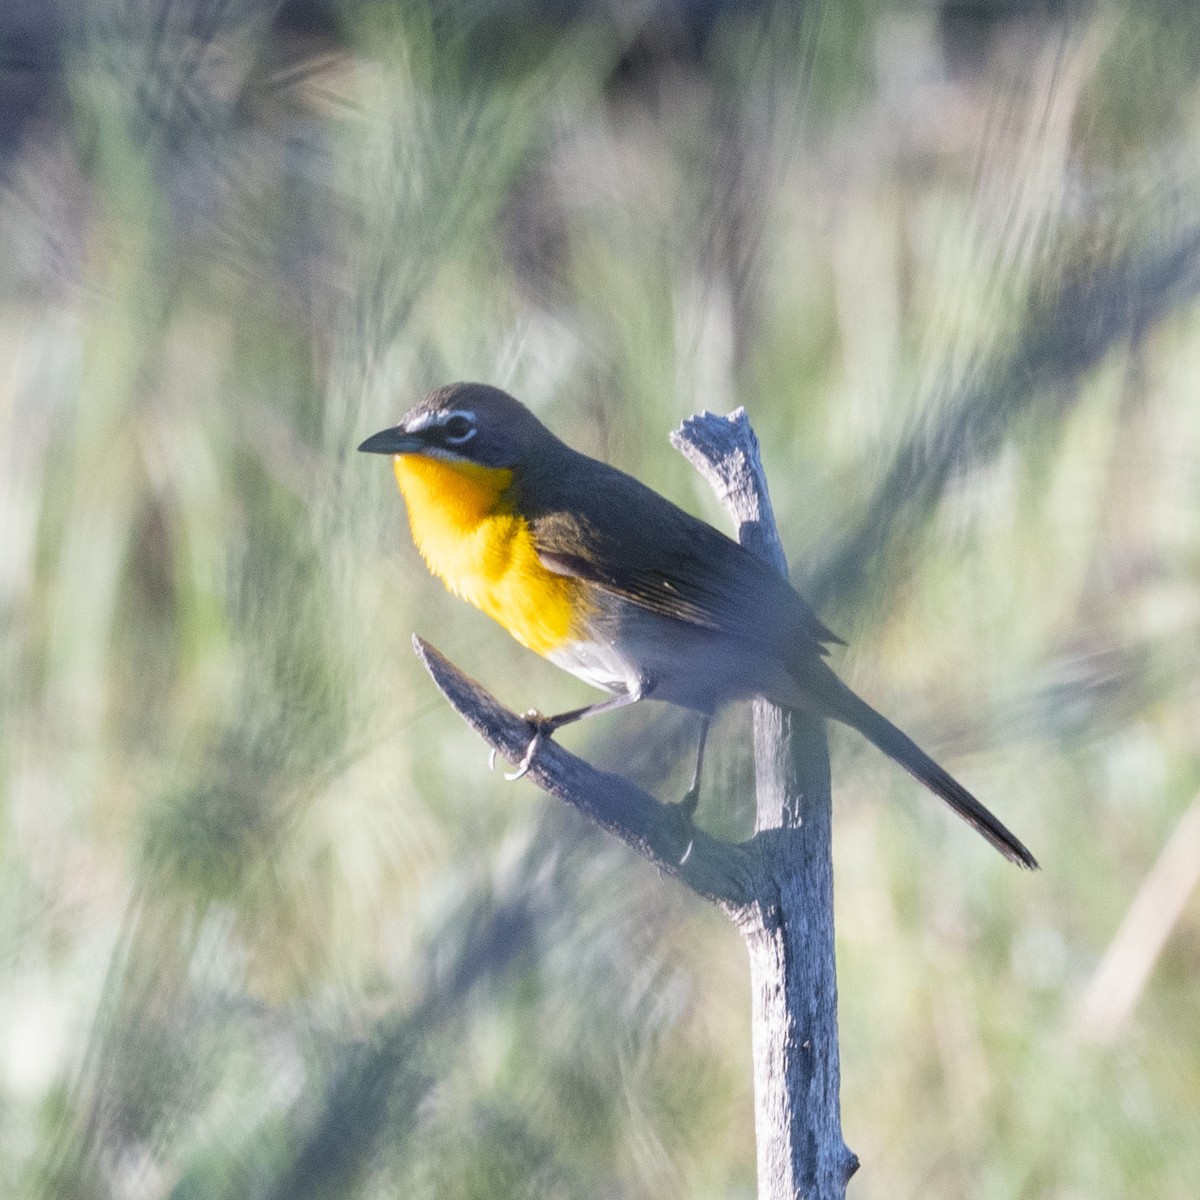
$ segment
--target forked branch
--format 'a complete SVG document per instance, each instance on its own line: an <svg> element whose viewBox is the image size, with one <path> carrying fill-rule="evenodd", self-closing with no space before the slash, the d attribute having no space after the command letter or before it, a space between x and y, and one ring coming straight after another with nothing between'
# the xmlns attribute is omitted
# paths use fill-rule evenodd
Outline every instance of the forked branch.
<svg viewBox="0 0 1200 1200"><path fill-rule="evenodd" d="M760 1200L840 1200L858 1163L841 1138L831 851L831 807L828 750L822 721L759 701L755 704L756 834L742 845L722 842L697 829L682 806L661 803L623 778L596 770L549 739L543 739L531 759L527 775L537 786L573 805L662 870L725 910L741 931L750 953L757 1134ZM786 575L786 566L769 502L756 439L742 410L725 419L706 414L688 419L671 440L711 484L737 523L742 544ZM446 698L492 748L513 763L523 760L532 732L528 721L503 707L427 643L415 637L415 649Z"/></svg>

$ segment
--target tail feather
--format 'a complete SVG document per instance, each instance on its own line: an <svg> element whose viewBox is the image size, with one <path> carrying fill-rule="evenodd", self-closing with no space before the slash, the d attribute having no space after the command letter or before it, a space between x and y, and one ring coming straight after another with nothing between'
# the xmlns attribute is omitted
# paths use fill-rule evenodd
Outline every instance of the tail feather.
<svg viewBox="0 0 1200 1200"><path fill-rule="evenodd" d="M1002 822L905 734L848 688L830 670L829 675L837 688L825 689L828 714L857 730L943 801L1008 859L1021 867L1032 870L1038 869L1038 862L1021 841L1006 828Z"/></svg>

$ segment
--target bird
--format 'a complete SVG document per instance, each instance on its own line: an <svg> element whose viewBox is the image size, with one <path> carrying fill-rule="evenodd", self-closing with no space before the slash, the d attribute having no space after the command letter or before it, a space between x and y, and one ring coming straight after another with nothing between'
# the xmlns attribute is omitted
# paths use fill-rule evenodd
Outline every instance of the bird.
<svg viewBox="0 0 1200 1200"><path fill-rule="evenodd" d="M917 744L846 685L827 662L831 645L842 644L784 577L721 531L690 514L630 475L569 447L516 398L486 383L460 382L434 389L392 426L362 441L359 451L390 456L415 545L428 568L447 588L501 624L519 643L604 692L608 698L554 716L527 711L532 739L513 779L526 772L542 739L572 722L654 698L700 714L701 731L692 783L682 802L690 816L697 806L708 723L725 703L757 697L851 726L949 806L1007 859L1030 870L1038 867L1035 857L1005 825Z"/></svg>

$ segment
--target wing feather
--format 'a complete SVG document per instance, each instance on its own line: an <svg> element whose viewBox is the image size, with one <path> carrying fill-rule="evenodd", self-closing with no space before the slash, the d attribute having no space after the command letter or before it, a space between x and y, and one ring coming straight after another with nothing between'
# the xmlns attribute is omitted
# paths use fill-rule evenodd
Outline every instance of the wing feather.
<svg viewBox="0 0 1200 1200"><path fill-rule="evenodd" d="M562 487L542 474L535 487L524 488L517 507L528 518L540 561L551 571L586 580L653 613L794 654L806 643L811 651L826 654L825 643L841 642L821 621L787 581L728 536L682 510L622 471L571 452L579 461L568 475L575 483L586 479L587 487L572 486L569 500L562 495ZM554 473L561 480L567 472L560 469Z"/></svg>

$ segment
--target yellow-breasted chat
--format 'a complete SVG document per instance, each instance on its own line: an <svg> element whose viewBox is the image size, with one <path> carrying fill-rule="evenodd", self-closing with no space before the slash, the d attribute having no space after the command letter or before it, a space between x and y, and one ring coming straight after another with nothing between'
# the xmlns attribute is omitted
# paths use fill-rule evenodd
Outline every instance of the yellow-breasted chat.
<svg viewBox="0 0 1200 1200"><path fill-rule="evenodd" d="M1029 851L994 815L908 737L841 682L825 660L828 644L839 642L786 580L734 541L628 475L568 447L515 398L487 384L459 383L432 391L394 426L368 438L358 449L391 456L416 546L430 569L449 589L501 623L519 642L610 695L606 700L555 716L527 713L533 732L520 773L527 769L540 738L578 719L651 698L696 711L703 720L695 774L685 804L695 807L708 719L725 702L758 696L852 726L938 796L1011 861L1031 869L1038 865Z"/></svg>

